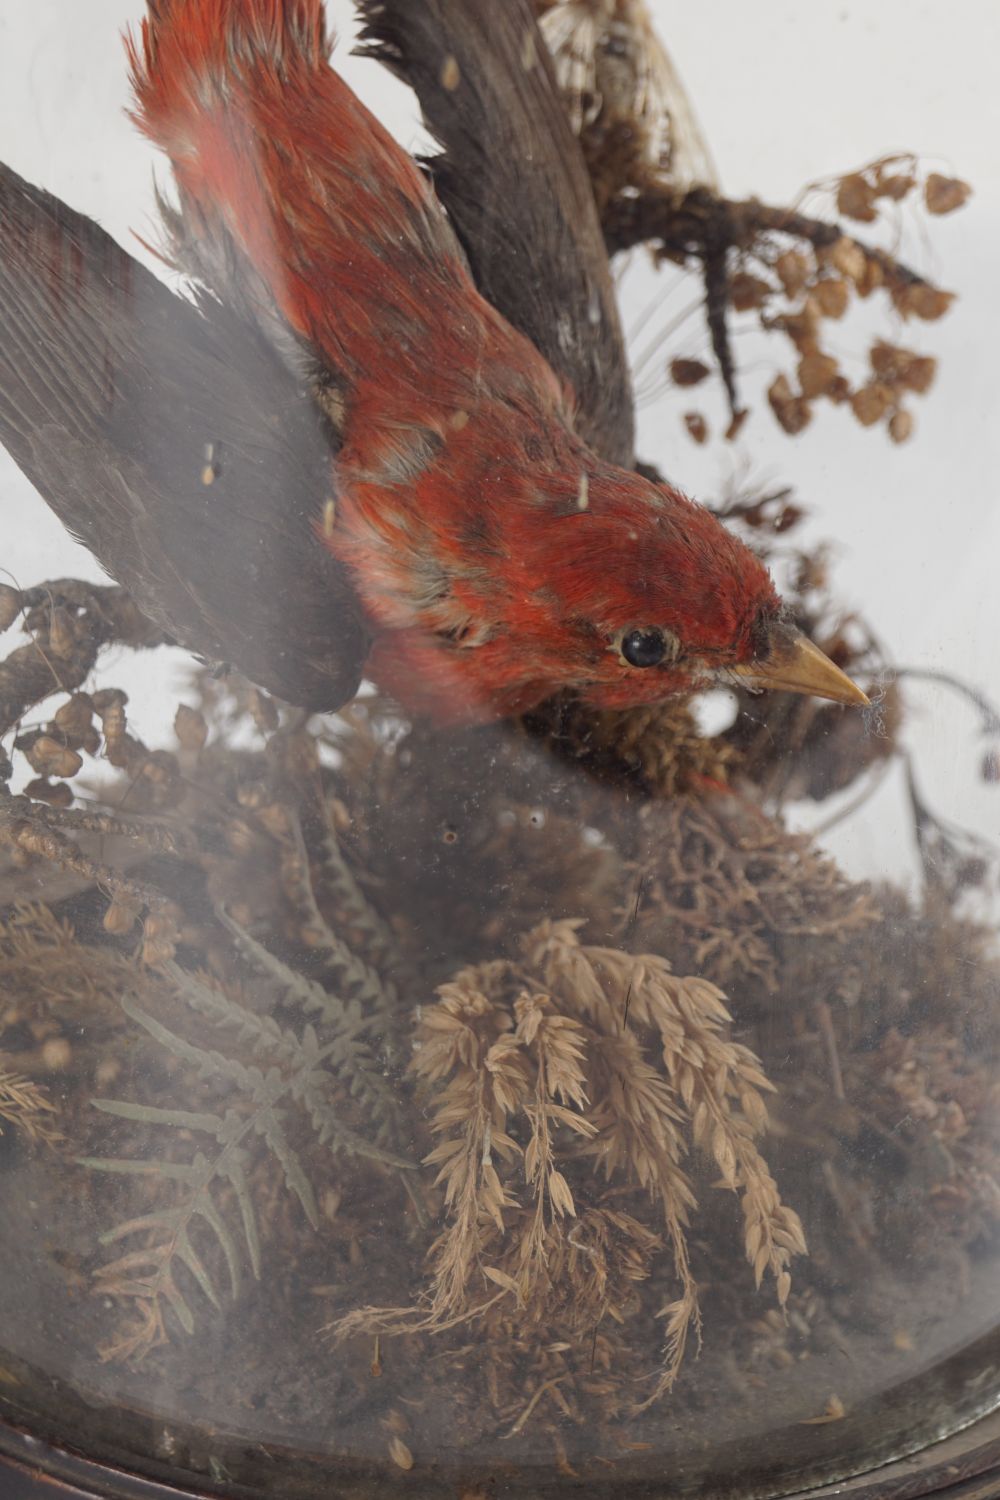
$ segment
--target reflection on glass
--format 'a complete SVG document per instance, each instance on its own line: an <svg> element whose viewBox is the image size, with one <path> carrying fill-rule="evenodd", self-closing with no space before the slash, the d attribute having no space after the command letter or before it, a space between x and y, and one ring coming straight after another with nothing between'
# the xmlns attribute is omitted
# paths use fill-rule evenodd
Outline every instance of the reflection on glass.
<svg viewBox="0 0 1000 1500"><path fill-rule="evenodd" d="M632 405L605 252L651 240L704 278L711 350L669 363L696 444L708 435L695 393L717 365L731 438L743 431L733 351L740 328L793 349L794 377L774 375L764 404L793 435L827 402L904 442L935 361L867 329L863 378L842 365L829 327L865 298L933 322L949 297L862 231L904 200L940 215L962 206L966 184L895 156L838 180L835 211L859 230L721 195L688 102L640 4L511 4L510 19L460 5L446 37L424 3L367 8L449 154L441 200L328 69L319 5L160 0L134 62L146 128L171 157L181 201L172 250L202 292L197 304L168 289L91 220L0 167L0 432L16 463L118 581L0 585L0 777L0 1411L12 1423L128 1469L262 1494L321 1496L345 1476L378 1493L387 1475L473 1497L498 1474L512 1495L563 1482L618 1496L640 1481L785 1494L914 1451L996 1405L998 964L988 900L997 883L993 847L943 817L902 734L904 695L923 676L971 703L992 746L1000 716L961 676L892 669L872 627L840 604L826 555L786 491L755 492L700 510L632 459ZM842 828L895 776L923 882L863 881L796 826L804 804ZM520 257L513 280L496 258L496 204ZM713 728L701 694L725 698Z"/></svg>

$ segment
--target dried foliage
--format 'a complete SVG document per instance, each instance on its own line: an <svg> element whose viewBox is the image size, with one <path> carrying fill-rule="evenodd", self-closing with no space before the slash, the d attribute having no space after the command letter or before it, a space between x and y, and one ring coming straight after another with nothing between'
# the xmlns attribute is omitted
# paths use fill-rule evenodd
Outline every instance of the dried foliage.
<svg viewBox="0 0 1000 1500"><path fill-rule="evenodd" d="M150 747L129 722L126 695L93 679L104 646L153 647L163 639L122 592L64 580L23 591L0 586L0 631L20 622L27 637L0 666L0 878L0 1115L24 1141L72 1150L72 1190L107 1226L90 1265L92 1289L125 1312L100 1352L135 1363L231 1307L237 1297L309 1302L310 1254L328 1254L343 1202L353 1251L325 1291L338 1337L375 1336L370 1377L384 1381L382 1334L418 1350L472 1438L545 1428L571 1475L552 1411L592 1430L597 1453L622 1416L637 1416L672 1388L687 1350L702 1337L760 1380L819 1351L845 1274L859 1327L882 1316L865 1302L867 1279L900 1277L899 1246L985 1255L1000 1225L996 1129L999 969L987 934L954 914L976 850L910 794L929 878L924 905L856 883L774 816L786 800L860 788L898 753L899 695L890 686L868 718L786 695L740 696L742 713L725 734L706 738L684 702L629 714L591 714L561 699L520 725L435 733L371 696L321 724L240 681L199 672L173 718L175 746ZM909 401L932 386L934 359L877 336L862 377L849 377L827 345L828 326L878 290L900 317L938 318L951 298L835 221L719 197L688 106L639 0L538 0L613 250L649 239L663 258L703 266L713 347L740 428L729 324L743 314L791 341L796 366L772 382L769 404L786 432L801 431L824 399L903 440L913 427ZM794 547L801 507L780 493L733 498L719 510L781 571L795 621L843 667L870 681L885 655L862 621L836 610L822 554ZM919 196L930 215L960 208L968 188L897 156L825 185L841 218L867 225ZM672 381L693 391L710 373L700 360L673 359ZM46 871L43 905L18 905L20 879ZM387 1418L391 1461L409 1471L415 1452ZM705 418L688 410L691 437L707 440ZM765 1276L774 1284L771 1302L752 1300Z"/></svg>
<svg viewBox="0 0 1000 1500"><path fill-rule="evenodd" d="M730 403L729 438L739 433L747 412L739 400L730 338L733 315L752 314L761 330L786 336L794 351L794 369L774 375L766 395L773 415L786 434L795 436L809 426L817 400L845 406L863 428L883 424L892 442L906 442L915 427L909 399L926 393L934 378L937 361L876 335L859 372L850 370L829 347L830 323L838 325L854 304L881 291L899 319L935 320L945 314L954 298L901 262L893 252L854 236L839 220L877 227L884 222L895 237L900 215L908 208L939 216L961 208L972 192L964 181L922 168L912 154L893 154L804 191L828 199L831 218L724 197L717 188L709 154L682 86L652 24L646 0L539 0L540 25L553 54L572 126L580 141L611 252L650 242L662 258L701 266L706 292L706 315L717 365ZM699 360L670 358L670 379L682 389L699 384L710 372ZM694 442L705 443L710 432L703 414L688 410L683 419Z"/></svg>
<svg viewBox="0 0 1000 1500"><path fill-rule="evenodd" d="M81 1164L102 1175L135 1180L141 1202L102 1237L120 1253L98 1267L95 1288L132 1309L106 1354L137 1359L167 1339L170 1317L189 1332L196 1326L196 1293L217 1307L239 1289L244 1265L261 1275L261 1236L251 1183L267 1157L315 1226L317 1194L310 1154L317 1144L404 1174L411 1164L398 1150L405 1099L374 1064L372 1045L391 1058L401 1017L389 967L405 975L415 931L392 932L363 891L338 833L359 822L371 844L370 875L389 897L402 865L388 842L381 811L394 808L395 836L460 850L468 929L492 922L494 943L502 936L488 902L469 880L469 857L483 878L523 873L525 834L534 846L533 876L606 917L614 856L585 838L568 807L526 819L489 816L490 846L476 849L461 821L483 803L480 786L441 758L434 735L407 730L405 750L392 740L391 711L374 702L343 717L332 739L343 768L333 780L321 767L320 741L251 690L235 701L203 676L198 707L183 703L174 717L180 752L156 754L160 785L175 789L168 807L125 819L110 811L63 809L26 797L8 798L10 841L18 851L99 883L110 895L93 945L47 915L32 919L31 962L66 953L165 1057L146 1080L146 1099L93 1097L97 1111L135 1129L133 1155L86 1153ZM455 1326L487 1310L519 1335L564 1321L577 1334L635 1312L634 1291L666 1244L676 1280L674 1295L650 1311L666 1319L666 1361L651 1400L672 1384L699 1312L685 1233L695 1194L683 1159L689 1133L743 1200L745 1245L757 1276L773 1271L781 1303L788 1297L787 1259L805 1244L753 1142L764 1122L763 1077L748 1050L723 1036L728 1017L719 990L701 980L675 980L665 960L579 944L572 921L525 932L527 911L540 901L528 888L506 931L520 955L462 973L423 1014L415 1072L424 1085L440 1084L430 1128L443 1138L429 1157L453 1221L431 1251L433 1288L426 1308L396 1319L425 1329ZM124 695L107 689L100 695L72 694L55 714L88 756L101 749L130 777L151 753L126 728ZM507 737L505 796L521 781L524 798L566 794L562 772L547 783L539 768L559 765ZM80 846L94 834L129 838L147 847L142 873L97 865ZM675 769L665 740L659 758L667 786L681 785L685 759L701 764L693 725L677 716ZM266 740L264 755L222 749L250 718ZM477 1019L446 1042L447 1022L479 1006ZM437 785L451 807L451 826L442 828L433 812ZM94 700L116 711L94 743ZM659 1227L643 1222L643 1195L658 1203ZM631 1207L618 1199L619 1181L637 1196ZM36 739L16 747L30 761ZM440 1046L459 1047L448 1063Z"/></svg>
<svg viewBox="0 0 1000 1500"><path fill-rule="evenodd" d="M679 195L693 187L714 185L715 174L710 155L688 98L670 58L654 30L644 0L536 0L542 33L552 54L571 124L581 143L600 212L623 190L646 187Z"/></svg>
<svg viewBox="0 0 1000 1500"><path fill-rule="evenodd" d="M701 264L706 284L706 311L716 362L727 391L732 419L727 436L736 436L743 423L731 350L731 324L734 317L752 317L760 331L785 337L794 349L794 367L773 377L767 396L774 416L785 432L794 436L808 426L817 400L844 406L862 427L884 424L892 441L903 442L914 428L909 400L930 390L936 371L936 360L876 333L864 357L845 365L827 344L834 333L842 347L841 323L854 307L877 293L888 300L890 313L897 320L935 321L946 313L954 299L885 249L857 238L836 221L750 201L725 200L699 187L680 200L653 193L622 197L608 213L606 228L612 249L653 240L664 260ZM840 200L844 183L857 179L872 182L873 217L895 214L908 197L915 206L921 195L921 173L912 157L888 157L831 184L813 184L809 192ZM683 389L699 383L691 360L683 360L678 380L674 360L667 363L672 380Z"/></svg>
<svg viewBox="0 0 1000 1500"><path fill-rule="evenodd" d="M260 1276L260 1238L251 1183L265 1153L313 1226L318 1223L317 1192L293 1135L309 1137L320 1147L406 1173L413 1165L396 1144L404 1129L399 1098L391 1080L400 1016L395 986L369 960L392 966L394 941L343 858L330 810L318 795L316 747L257 690L248 690L244 707L270 736L269 756L218 758L203 710L181 703L173 724L180 751L150 750L128 730L125 693L113 688L91 692L71 691L42 730L21 728L13 748L42 779L18 795L0 794L0 837L18 865L43 860L61 872L66 896L90 889L103 895L83 937L47 907L17 907L0 932L0 1034L30 1024L39 1046L17 1053L18 1073L3 1074L12 1118L39 1138L57 1137L37 1116L45 1096L20 1076L31 1063L70 1071L81 1065L63 1036L67 1027L87 1024L92 1051L128 1021L165 1055L144 1081L152 1100L104 1098L101 1086L119 1075L103 1061L85 1066L97 1111L135 1127L136 1155L80 1157L90 1170L141 1181L148 1203L107 1230L102 1243L129 1249L97 1268L95 1289L128 1305L129 1321L105 1348L109 1357L137 1359L168 1338L168 1310L186 1332L195 1329L194 1292L221 1306L220 1270L235 1297L244 1260ZM103 759L123 775L128 817L104 799L74 808L53 795L48 775L77 776L86 759ZM82 612L95 628L89 658L117 632ZM217 772L210 791L185 779L184 770ZM191 1109L190 1099L206 1091L212 1107ZM205 708L221 696L205 678ZM73 1124L78 1136L89 1133L76 1108ZM116 849L111 861L90 851ZM302 821L311 819L308 849Z"/></svg>
<svg viewBox="0 0 1000 1500"><path fill-rule="evenodd" d="M164 637L144 616L122 588L93 585L74 580L57 580L23 591L4 585L0 600L0 632L9 629L19 617L30 640L7 657L0 668L0 734L5 734L32 708L56 691L71 691L80 685L92 670L102 647L114 642L140 649L162 644ZM57 745L75 748L60 726L50 735Z"/></svg>
<svg viewBox="0 0 1000 1500"><path fill-rule="evenodd" d="M789 1259L807 1248L798 1216L783 1203L755 1143L767 1120L763 1092L771 1089L754 1054L724 1036L730 1017L719 989L701 979L674 977L665 959L580 944L574 922L545 923L524 936L517 959L464 969L421 1016L414 1072L431 1089L432 1131L442 1139L425 1160L437 1168L450 1221L430 1253L432 1278L426 1306L412 1309L365 1309L344 1318L337 1332L440 1330L474 1318L503 1325L509 1317L550 1337L578 1338L608 1316L620 1324L631 1310L633 1284L646 1278L662 1238L622 1205L614 1186L603 1191L594 1174L638 1188L657 1208L676 1277L676 1296L657 1311L666 1328L665 1362L648 1401L666 1392L676 1379L692 1327L700 1329L696 1286L689 1263L686 1231L697 1200L683 1161L689 1133L742 1203L745 1251L758 1285L766 1271L774 1275L781 1305L790 1292Z"/></svg>
<svg viewBox="0 0 1000 1500"><path fill-rule="evenodd" d="M240 949L272 987L264 1010L232 990L169 962L165 977L189 1012L204 1023L205 1040L195 1040L143 1010L132 993L120 996L123 1012L189 1070L189 1078L210 1081L223 1101L209 1112L100 1098L90 1101L98 1110L141 1126L166 1128L199 1143L190 1162L166 1157L81 1158L81 1165L106 1173L152 1176L180 1184L170 1206L124 1220L102 1236L103 1245L139 1244L99 1267L94 1291L134 1304L135 1321L105 1349L106 1357L138 1358L166 1339L165 1310L168 1306L186 1332L193 1333L196 1318L177 1272L182 1265L214 1308L222 1307L217 1278L197 1247L195 1227L202 1224L224 1257L231 1295L239 1294L242 1250L218 1200L225 1192L238 1217L245 1255L256 1278L261 1276L260 1229L248 1178L255 1142L265 1148L314 1230L320 1221L315 1187L288 1133L286 1118L301 1110L317 1141L335 1151L409 1169L410 1163L377 1142L398 1128L397 1105L364 1039L373 1024L356 997L347 1001L283 963L223 913L219 915ZM355 1114L373 1122L370 1139L351 1123ZM302 1017L297 1027L283 1019L288 1010Z"/></svg>
<svg viewBox="0 0 1000 1500"><path fill-rule="evenodd" d="M942 904L933 917L851 883L809 843L761 812L760 797L781 758L701 737L683 705L638 722L585 722L566 704L532 724L442 735L401 722L391 704L364 698L334 720L309 723L253 690L200 673L173 720L177 749L155 752L170 797L128 817L115 809L116 787L66 810L23 794L7 799L10 852L54 867L54 904L73 911L73 924L43 908L14 910L0 938L5 1070L34 1081L47 1076L40 1048L57 1041L70 1096L57 1118L106 1227L91 1284L125 1313L101 1342L105 1355L137 1361L234 1300L284 1295L275 1249L293 1272L332 1192L364 1239L375 1221L396 1227L340 1275L330 1320L341 1334L419 1339L474 1431L544 1429L554 1408L597 1427L637 1412L669 1390L705 1315L707 1340L732 1339L743 1359L774 1368L824 1328L828 1256L891 1255L900 1215L850 1142L893 1131L894 1110L920 1099L896 1149L917 1164L939 1142L950 1171L911 1194L907 1233L933 1198L936 1228L955 1239L991 1233L997 1202L988 1037L974 1057L960 1043L959 999L980 1016L996 967ZM754 1279L768 1276L792 1323L740 1310L738 1262L747 1259ZM85 767L110 739L78 689L54 710L98 729L78 750ZM805 1234L785 1199L809 1210L813 1248L791 1288L790 1263ZM976 953L977 990L954 967ZM762 1156L766 1095L777 1125ZM786 500L762 506L765 534L780 511ZM119 718L110 740L138 739ZM480 1364L467 1364L472 1330Z"/></svg>
<svg viewBox="0 0 1000 1500"><path fill-rule="evenodd" d="M29 1140L54 1145L62 1141L63 1135L50 1117L57 1112L44 1088L14 1072L7 1071L0 1059L0 1120L21 1131Z"/></svg>
<svg viewBox="0 0 1000 1500"><path fill-rule="evenodd" d="M725 785L738 760L735 751L722 741L705 737L698 730L688 702L680 698L626 712L590 711L569 697L553 699L531 714L524 725L529 733L543 739L549 748L602 780L666 798L681 792Z"/></svg>
<svg viewBox="0 0 1000 1500"><path fill-rule="evenodd" d="M117 953L94 954L81 947L71 926L45 906L18 902L0 920L0 1117L27 1141L55 1147L69 1141L76 1126L79 1110L54 1101L46 1079L61 1080L82 1070L88 1085L107 1075L108 1060L105 1051L120 986L137 981L140 971L134 963ZM79 1044L81 1028L86 1028L86 1045Z"/></svg>

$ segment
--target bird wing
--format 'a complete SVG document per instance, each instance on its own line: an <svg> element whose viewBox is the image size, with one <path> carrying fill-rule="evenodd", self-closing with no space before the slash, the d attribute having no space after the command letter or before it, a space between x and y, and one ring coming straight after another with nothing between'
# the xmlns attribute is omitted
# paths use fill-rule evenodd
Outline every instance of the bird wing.
<svg viewBox="0 0 1000 1500"><path fill-rule="evenodd" d="M581 151L573 135L530 0L359 0L364 50L391 68L415 90L427 125L442 147L429 164L436 190L465 249L479 290L514 326L526 335L574 390L582 436L605 457L628 468L633 464L634 414L627 360L601 227Z"/></svg>
<svg viewBox="0 0 1000 1500"><path fill-rule="evenodd" d="M286 700L317 711L337 708L355 693L369 644L358 604L342 567L318 541L314 529L335 498L332 461L336 436L294 372L258 332L205 296L195 305L174 294L90 220L0 164L0 440L67 528L177 641L204 656L232 664L253 681Z"/></svg>

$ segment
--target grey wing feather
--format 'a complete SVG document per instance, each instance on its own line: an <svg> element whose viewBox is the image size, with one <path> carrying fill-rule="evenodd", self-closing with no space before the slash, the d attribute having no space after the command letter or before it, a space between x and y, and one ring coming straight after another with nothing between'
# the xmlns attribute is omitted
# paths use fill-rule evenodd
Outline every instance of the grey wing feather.
<svg viewBox="0 0 1000 1500"><path fill-rule="evenodd" d="M480 291L507 319L530 338L575 391L583 436L610 460L630 467L633 461L634 412L625 350L601 227L580 148L571 131L546 48L528 0L359 0L364 49L405 79L416 91L426 123L443 148L429 163L434 184L462 242Z"/></svg>
<svg viewBox="0 0 1000 1500"><path fill-rule="evenodd" d="M180 643L208 658L232 663L253 681L289 701L314 710L337 708L356 691L369 643L360 610L346 573L318 540L314 528L333 492L334 434L301 382L256 331L206 297L196 306L174 294L90 220L0 165L0 440L52 509L148 614Z"/></svg>

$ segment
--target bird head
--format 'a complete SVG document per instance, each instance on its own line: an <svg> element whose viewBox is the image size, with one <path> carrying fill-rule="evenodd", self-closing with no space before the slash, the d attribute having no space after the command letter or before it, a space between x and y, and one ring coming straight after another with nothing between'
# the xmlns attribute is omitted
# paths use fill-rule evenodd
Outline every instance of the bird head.
<svg viewBox="0 0 1000 1500"><path fill-rule="evenodd" d="M802 692L844 703L867 703L863 692L790 622L768 572L758 557L707 510L673 488L607 464L582 447L568 464L533 479L495 504L476 506L478 545L436 546L434 578L420 577L419 626L386 633L376 645L372 674L411 707L456 721L523 712L564 689L597 708L620 709L655 703L673 695L724 684ZM406 570L406 545L396 548L393 563Z"/></svg>

